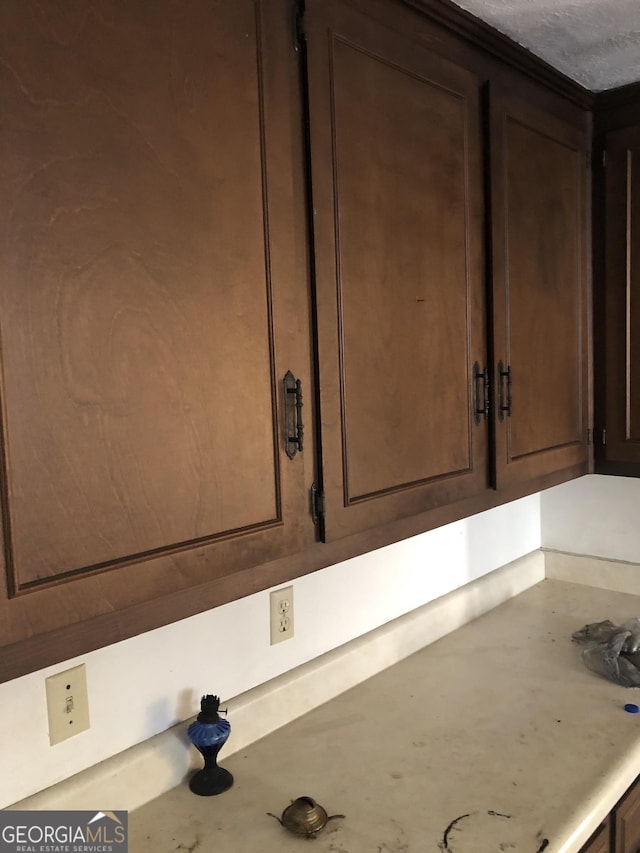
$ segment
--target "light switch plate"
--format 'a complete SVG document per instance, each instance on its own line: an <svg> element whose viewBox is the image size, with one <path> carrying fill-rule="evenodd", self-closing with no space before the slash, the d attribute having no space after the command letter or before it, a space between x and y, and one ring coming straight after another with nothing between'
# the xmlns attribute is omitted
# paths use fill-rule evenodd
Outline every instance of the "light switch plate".
<svg viewBox="0 0 640 853"><path fill-rule="evenodd" d="M65 671L46 678L45 682L49 725L49 734L50 744L54 745L90 728L86 674L86 665L82 664Z"/></svg>

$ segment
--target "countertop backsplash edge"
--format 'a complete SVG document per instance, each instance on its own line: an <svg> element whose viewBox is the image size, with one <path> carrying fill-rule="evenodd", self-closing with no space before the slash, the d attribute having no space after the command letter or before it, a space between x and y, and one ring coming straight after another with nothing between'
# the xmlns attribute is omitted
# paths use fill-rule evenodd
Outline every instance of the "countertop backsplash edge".
<svg viewBox="0 0 640 853"><path fill-rule="evenodd" d="M541 550L536 550L329 652L227 702L233 732L220 759L243 750L264 736L459 628L545 579L545 555ZM201 760L186 738L188 720L9 807L18 810L85 809L134 810L184 782L192 769L201 765Z"/></svg>

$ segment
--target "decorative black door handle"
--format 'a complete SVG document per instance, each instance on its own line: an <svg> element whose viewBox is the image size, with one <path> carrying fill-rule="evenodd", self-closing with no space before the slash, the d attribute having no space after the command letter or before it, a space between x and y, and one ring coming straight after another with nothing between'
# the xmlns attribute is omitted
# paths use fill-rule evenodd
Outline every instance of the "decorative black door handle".
<svg viewBox="0 0 640 853"><path fill-rule="evenodd" d="M486 419L489 414L489 390L490 380L488 367L481 371L477 360L474 364L474 419L477 426L479 424L482 416ZM479 381L483 381L483 392L480 396L479 387Z"/></svg>
<svg viewBox="0 0 640 853"><path fill-rule="evenodd" d="M301 380L295 378L291 371L287 371L283 380L285 411L285 452L289 458L293 459L296 453L303 450L304 427L302 417L303 398Z"/></svg>
<svg viewBox="0 0 640 853"><path fill-rule="evenodd" d="M507 366L505 370L502 360L498 362L499 391L498 412L498 418L502 423L505 411L509 417L512 415L512 394L511 390L512 382L511 367ZM506 377L506 406L504 402L505 398L504 391L504 381Z"/></svg>

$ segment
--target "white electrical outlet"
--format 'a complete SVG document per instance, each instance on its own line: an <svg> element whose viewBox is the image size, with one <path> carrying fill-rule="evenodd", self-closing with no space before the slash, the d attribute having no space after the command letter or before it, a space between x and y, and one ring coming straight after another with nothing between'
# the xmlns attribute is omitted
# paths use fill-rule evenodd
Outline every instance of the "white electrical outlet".
<svg viewBox="0 0 640 853"><path fill-rule="evenodd" d="M90 727L85 664L81 664L68 670L49 677L45 681L49 727L49 738L52 746Z"/></svg>
<svg viewBox="0 0 640 853"><path fill-rule="evenodd" d="M289 586L270 592L270 625L271 645L275 644L293 637L294 631L293 586Z"/></svg>

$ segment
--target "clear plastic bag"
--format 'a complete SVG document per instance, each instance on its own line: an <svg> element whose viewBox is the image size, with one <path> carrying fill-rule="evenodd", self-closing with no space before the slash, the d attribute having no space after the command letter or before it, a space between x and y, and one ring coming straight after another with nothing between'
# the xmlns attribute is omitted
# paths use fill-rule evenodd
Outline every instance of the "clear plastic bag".
<svg viewBox="0 0 640 853"><path fill-rule="evenodd" d="M582 654L585 665L591 670L622 686L629 687L640 687L640 617L633 617L618 627L609 620L588 624L572 634L573 640L586 646Z"/></svg>

